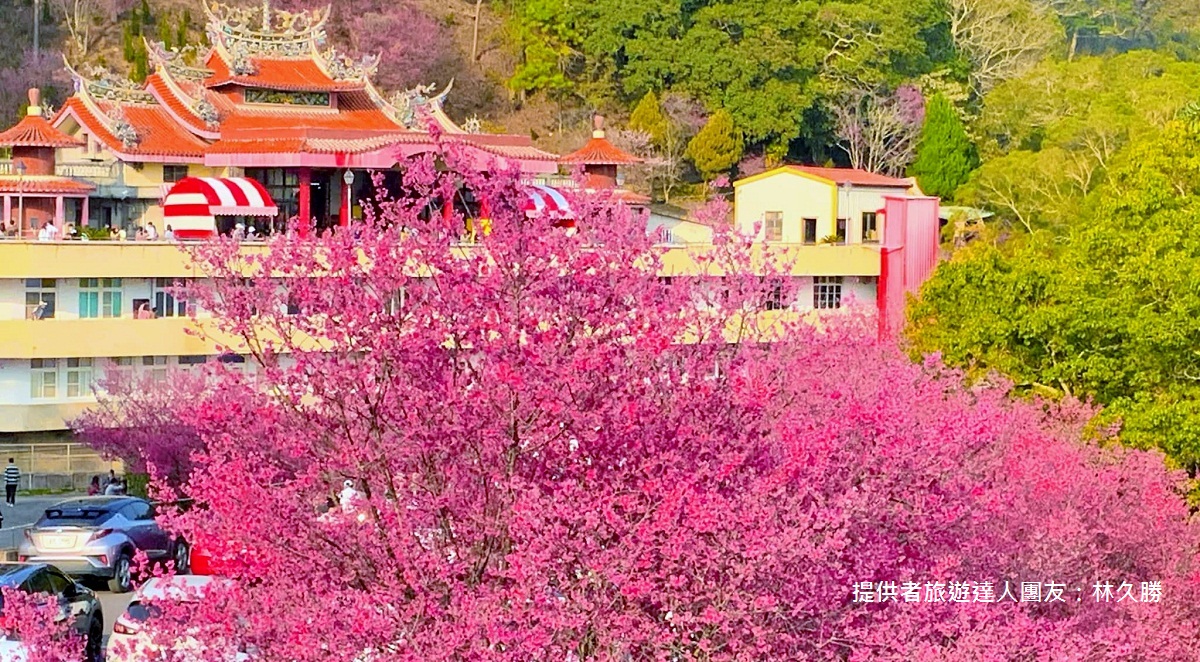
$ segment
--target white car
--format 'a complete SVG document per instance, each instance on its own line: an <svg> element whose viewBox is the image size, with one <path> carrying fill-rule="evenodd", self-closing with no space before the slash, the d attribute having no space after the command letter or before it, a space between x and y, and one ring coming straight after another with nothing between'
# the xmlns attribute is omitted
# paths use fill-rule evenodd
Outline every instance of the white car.
<svg viewBox="0 0 1200 662"><path fill-rule="evenodd" d="M152 603L156 601L190 601L203 600L206 588L214 583L230 581L212 576L195 576L190 575L168 578L153 577L139 588L125 611L114 623L113 632L108 641L106 656L107 662L140 662L158 658L161 646L153 643L152 638L145 630L146 623L154 614ZM172 644L173 651L186 654L189 649L196 651L196 659L211 660L211 651L205 650L199 642L190 637L185 637ZM252 658L244 652L231 650L227 658L231 662L249 662Z"/></svg>

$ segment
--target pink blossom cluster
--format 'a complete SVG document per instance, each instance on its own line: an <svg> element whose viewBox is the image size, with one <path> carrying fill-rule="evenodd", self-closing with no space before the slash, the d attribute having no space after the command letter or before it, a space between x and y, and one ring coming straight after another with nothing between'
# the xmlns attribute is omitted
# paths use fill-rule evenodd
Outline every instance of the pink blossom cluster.
<svg viewBox="0 0 1200 662"><path fill-rule="evenodd" d="M577 232L566 232L522 215L515 173L455 171L453 149L407 164L404 195L383 202L362 231L319 238L273 237L265 252L247 255L225 240L190 248L197 265L215 278L190 294L215 315L212 325L255 365L252 377L219 368L155 406L152 419L113 400L80 429L109 453L137 453L156 476L159 497L194 499L192 508L163 519L195 544L225 559L233 584L218 598L188 607L187 619L162 618L157 636L211 639L216 662L231 642L265 660L614 660L1188 660L1200 649L1200 599L1195 554L1200 536L1181 492L1184 477L1165 468L1160 455L1084 440L1087 406L1012 399L1004 386L971 387L935 359L913 365L854 312L825 319L819 327L776 320L785 339L765 343L755 330L775 318L755 303L763 279L730 276L773 269L741 242L723 242L695 260L698 269L725 274L719 305L698 306L712 279L662 276L663 260L637 220L605 199L576 198ZM1035 601L990 603L855 601L854 583L907 577L945 584L963 579L1038 577L1077 587L1121 577L1162 582L1159 602ZM492 201L493 231L478 248L456 243L464 221L425 212L463 186ZM348 480L355 492L352 516L329 507Z"/></svg>

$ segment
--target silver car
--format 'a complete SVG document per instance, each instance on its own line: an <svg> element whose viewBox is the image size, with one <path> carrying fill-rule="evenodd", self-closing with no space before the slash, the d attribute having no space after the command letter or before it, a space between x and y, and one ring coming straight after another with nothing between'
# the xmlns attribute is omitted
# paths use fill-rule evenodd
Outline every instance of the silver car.
<svg viewBox="0 0 1200 662"><path fill-rule="evenodd" d="M136 553L141 550L153 562L174 561L176 573L187 573L190 555L187 544L163 530L155 521L153 505L143 499L127 496L99 496L69 499L50 507L32 528L27 530L18 551L20 562L50 563L73 577L105 579L112 592L127 592L131 586L131 563Z"/></svg>

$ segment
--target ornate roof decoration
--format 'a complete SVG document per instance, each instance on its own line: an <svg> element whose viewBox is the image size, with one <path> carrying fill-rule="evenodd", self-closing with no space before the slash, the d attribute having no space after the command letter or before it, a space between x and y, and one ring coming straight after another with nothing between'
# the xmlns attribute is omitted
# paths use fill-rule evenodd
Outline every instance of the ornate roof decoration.
<svg viewBox="0 0 1200 662"><path fill-rule="evenodd" d="M462 127L466 133L473 134L482 134L482 122L477 115L474 115L465 121Z"/></svg>
<svg viewBox="0 0 1200 662"><path fill-rule="evenodd" d="M196 55L194 61L202 61L203 57L193 45L189 45L181 49L167 49L162 41L153 41L146 39L147 51L155 65L165 69L172 77L192 81L201 81L212 75L212 70L187 64L188 56Z"/></svg>
<svg viewBox="0 0 1200 662"><path fill-rule="evenodd" d="M118 106L111 116L111 131L116 138L121 141L122 145L127 149L132 149L138 145L140 138L136 130L126 117L122 108Z"/></svg>
<svg viewBox="0 0 1200 662"><path fill-rule="evenodd" d="M379 55L363 57L357 61L331 47L321 54L324 60L325 69L333 80L339 81L368 79L374 77L380 61Z"/></svg>
<svg viewBox="0 0 1200 662"><path fill-rule="evenodd" d="M81 74L75 70L67 62L67 69L73 77L76 91L86 91L92 98L123 102L150 104L155 104L154 96L132 81L128 80L102 68L92 65L87 66L86 74Z"/></svg>
<svg viewBox="0 0 1200 662"><path fill-rule="evenodd" d="M426 114L441 108L453 85L453 79L442 92L432 97L428 96L436 89L434 84L419 86L400 92L394 93L388 101L392 117L406 128L412 130L420 130L424 127L419 126L419 120Z"/></svg>
<svg viewBox="0 0 1200 662"><path fill-rule="evenodd" d="M236 66L239 55L268 55L288 57L297 57L309 55L313 45L322 46L326 43L325 24L332 8L295 13L271 8L269 0L263 0L260 8L241 8L204 0L203 5L208 21L207 30L210 40L214 45L221 44L234 56ZM235 72L244 75L253 72L239 72L235 66Z"/></svg>
<svg viewBox="0 0 1200 662"><path fill-rule="evenodd" d="M220 121L220 115L218 110L211 102L202 97L195 100L188 108L207 125L214 128L218 126Z"/></svg>

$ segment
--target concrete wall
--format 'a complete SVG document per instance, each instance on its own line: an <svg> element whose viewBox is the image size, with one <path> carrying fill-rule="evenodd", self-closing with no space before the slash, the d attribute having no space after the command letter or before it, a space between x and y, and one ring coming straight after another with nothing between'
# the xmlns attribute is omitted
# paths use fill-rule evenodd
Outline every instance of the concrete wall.
<svg viewBox="0 0 1200 662"><path fill-rule="evenodd" d="M735 183L734 222L739 232L751 234L756 223L761 225L757 237L761 242L766 236L765 220L767 212L781 212L783 216L783 229L781 243L803 243L803 218L817 218L817 240L834 233L835 209L836 205L834 185L784 169L780 169Z"/></svg>

